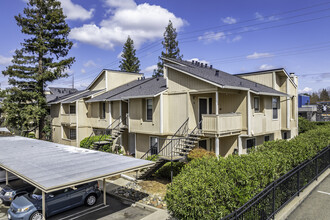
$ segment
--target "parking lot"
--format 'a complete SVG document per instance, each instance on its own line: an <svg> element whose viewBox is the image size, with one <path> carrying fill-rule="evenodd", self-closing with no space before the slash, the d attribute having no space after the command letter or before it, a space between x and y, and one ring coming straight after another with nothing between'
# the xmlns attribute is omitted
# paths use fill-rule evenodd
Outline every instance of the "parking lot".
<svg viewBox="0 0 330 220"><path fill-rule="evenodd" d="M127 203L121 201L115 198L108 195L107 198L107 206L104 207L102 197L98 199L97 204L91 207L82 206L48 218L50 220L67 220L71 219L72 220L77 219L81 220L104 219L109 219L116 220L127 219L138 220L150 215L153 211L145 209L138 207L134 207ZM0 207L0 220L7 220L7 211L9 207L2 204ZM1 187L5 184L0 184Z"/></svg>

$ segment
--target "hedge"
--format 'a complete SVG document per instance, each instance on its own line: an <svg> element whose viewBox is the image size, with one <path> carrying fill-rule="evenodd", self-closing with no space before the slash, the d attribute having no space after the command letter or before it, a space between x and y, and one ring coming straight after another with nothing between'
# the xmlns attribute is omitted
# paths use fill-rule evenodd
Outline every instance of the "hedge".
<svg viewBox="0 0 330 220"><path fill-rule="evenodd" d="M174 178L172 185L169 185L165 199L169 210L173 216L179 219L218 219L225 216L241 206L259 192L263 190L267 185L299 164L313 157L321 150L330 144L330 125L326 124L315 129L307 131L291 140L290 141L282 140L267 142L263 145L259 146L249 154L240 156L234 155L224 158L205 158L193 160L182 169L181 173Z"/></svg>

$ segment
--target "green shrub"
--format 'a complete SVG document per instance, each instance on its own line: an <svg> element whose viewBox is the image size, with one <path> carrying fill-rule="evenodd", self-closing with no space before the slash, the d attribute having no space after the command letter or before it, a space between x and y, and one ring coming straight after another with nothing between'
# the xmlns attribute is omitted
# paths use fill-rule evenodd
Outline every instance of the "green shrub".
<svg viewBox="0 0 330 220"><path fill-rule="evenodd" d="M171 170L173 170L173 177L177 176L181 171L182 169L185 165L185 163L181 162L173 162L171 168L171 162L168 162L162 166L154 175L159 178L168 179L166 180L171 180Z"/></svg>
<svg viewBox="0 0 330 220"><path fill-rule="evenodd" d="M216 157L215 153L210 151L205 150L204 148L198 148L200 147L196 148L195 148L189 153L188 158L189 160L198 159L205 157Z"/></svg>
<svg viewBox="0 0 330 220"><path fill-rule="evenodd" d="M303 133L310 130L315 129L317 125L316 123L311 122L308 120L302 117L299 117L298 120L298 128L299 134Z"/></svg>
<svg viewBox="0 0 330 220"><path fill-rule="evenodd" d="M324 148L330 144L330 125L328 124L315 129L307 131L289 141L281 140L267 142L259 146L248 155L234 156L230 156L226 158L221 158L205 157L201 159L192 160L188 165L184 166L181 172L174 179L172 185L169 185L165 199L169 210L173 216L179 219L219 219L225 216L241 206L259 192L263 190L267 185L299 164L311 158Z"/></svg>
<svg viewBox="0 0 330 220"><path fill-rule="evenodd" d="M109 135L97 135L95 136L87 137L83 139L80 143L80 147L89 149L93 149L93 143L99 141L103 141L107 139L109 139L112 137ZM109 144L110 145L105 145L100 148L99 151L109 152L113 151L111 149L111 145Z"/></svg>

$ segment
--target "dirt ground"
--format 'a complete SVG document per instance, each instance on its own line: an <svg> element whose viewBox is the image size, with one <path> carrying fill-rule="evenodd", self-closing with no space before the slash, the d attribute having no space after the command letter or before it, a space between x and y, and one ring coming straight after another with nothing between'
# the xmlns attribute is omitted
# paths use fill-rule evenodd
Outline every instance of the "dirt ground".
<svg viewBox="0 0 330 220"><path fill-rule="evenodd" d="M145 180L137 183L142 187L143 190L152 194L157 194L163 197L165 196L167 187L167 184L170 184L170 182L165 180L159 179L154 179L150 180Z"/></svg>

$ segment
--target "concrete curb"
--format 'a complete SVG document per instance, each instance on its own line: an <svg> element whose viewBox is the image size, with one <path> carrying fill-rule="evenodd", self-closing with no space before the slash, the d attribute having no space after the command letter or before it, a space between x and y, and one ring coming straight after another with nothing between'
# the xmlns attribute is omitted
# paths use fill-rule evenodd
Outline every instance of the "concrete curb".
<svg viewBox="0 0 330 220"><path fill-rule="evenodd" d="M314 189L315 188L330 174L330 169L327 169L323 174L318 177L318 179L313 182L306 188L301 192L299 196L297 196L291 201L275 215L275 219L278 220L283 220L287 218L306 198Z"/></svg>

